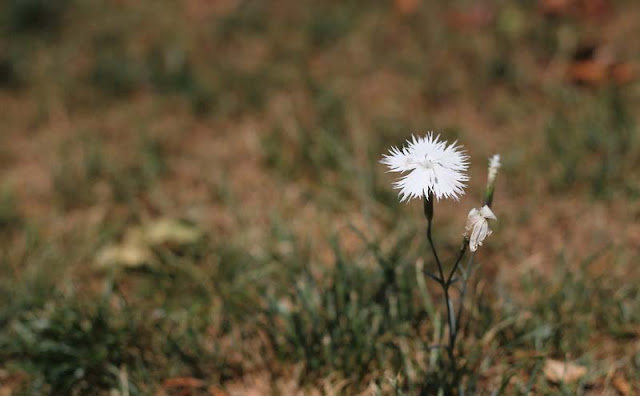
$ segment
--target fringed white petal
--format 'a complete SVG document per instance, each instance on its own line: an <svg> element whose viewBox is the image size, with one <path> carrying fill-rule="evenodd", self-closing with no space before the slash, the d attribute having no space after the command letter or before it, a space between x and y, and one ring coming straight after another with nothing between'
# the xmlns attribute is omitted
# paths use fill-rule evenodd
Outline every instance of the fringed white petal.
<svg viewBox="0 0 640 396"><path fill-rule="evenodd" d="M455 142L451 144L440 140L439 136L434 137L431 131L425 137L412 136L405 147L401 148L393 147L389 150L389 154L384 155L380 162L388 166L390 172L406 173L402 178L394 183L394 188L399 189L399 195L402 202L415 198L427 197L431 194L438 200L445 198L459 199L464 193L465 184L469 179L465 172L468 168L468 157Z"/></svg>

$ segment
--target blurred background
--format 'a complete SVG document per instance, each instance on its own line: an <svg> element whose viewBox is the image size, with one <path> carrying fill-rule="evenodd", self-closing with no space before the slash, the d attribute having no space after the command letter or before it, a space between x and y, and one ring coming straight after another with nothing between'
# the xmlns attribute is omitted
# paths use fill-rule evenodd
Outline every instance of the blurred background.
<svg viewBox="0 0 640 396"><path fill-rule="evenodd" d="M0 395L66 394L145 395L388 394L397 390L413 395L438 379L437 352L427 350L443 336L440 299L416 272L422 256L429 267L420 202L401 204L379 159L389 147L430 130L463 144L472 160L467 195L459 202L439 202L436 206L436 241L447 259L455 253L468 211L481 202L489 155L503 154L493 210L500 221L480 252L463 338L468 390L514 394L557 394L630 395L640 393L640 271L640 144L638 135L640 3L632 0L361 1L161 0L3 0L0 9ZM559 380L547 362L568 360L579 374Z"/></svg>

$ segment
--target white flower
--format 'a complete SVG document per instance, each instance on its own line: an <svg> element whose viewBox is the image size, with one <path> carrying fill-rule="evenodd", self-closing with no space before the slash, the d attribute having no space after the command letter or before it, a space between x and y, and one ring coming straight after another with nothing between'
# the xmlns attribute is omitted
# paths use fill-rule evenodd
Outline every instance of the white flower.
<svg viewBox="0 0 640 396"><path fill-rule="evenodd" d="M457 200L464 194L465 182L469 180L465 172L468 167L468 157L455 142L451 144L439 140L439 136L433 138L433 133L429 132L425 137L412 136L411 140L407 141L408 145L399 150L396 146L391 148L388 155L384 155L380 162L388 166L390 172L410 172L394 183L394 188L400 189L401 202L424 196L426 200L431 193L438 200L442 198L453 198Z"/></svg>
<svg viewBox="0 0 640 396"><path fill-rule="evenodd" d="M495 215L488 206L485 205L480 209L473 208L468 215L464 236L469 238L469 247L472 252L476 252L478 246L482 246L482 241L492 233L488 226L488 219L498 220Z"/></svg>
<svg viewBox="0 0 640 396"><path fill-rule="evenodd" d="M496 154L491 157L489 161L488 180L488 184L493 184L497 175L497 173L500 167L501 167L500 156L499 154Z"/></svg>

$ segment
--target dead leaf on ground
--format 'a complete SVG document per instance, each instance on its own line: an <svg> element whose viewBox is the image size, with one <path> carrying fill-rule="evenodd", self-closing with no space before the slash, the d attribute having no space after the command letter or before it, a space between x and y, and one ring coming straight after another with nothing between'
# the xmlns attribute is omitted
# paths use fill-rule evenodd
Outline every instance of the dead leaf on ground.
<svg viewBox="0 0 640 396"><path fill-rule="evenodd" d="M617 375L613 377L612 383L614 387L618 392L624 396L628 396L632 395L632 390L631 386L624 376L620 375Z"/></svg>
<svg viewBox="0 0 640 396"><path fill-rule="evenodd" d="M613 6L610 0L583 0L579 2L579 11L580 16L588 18L595 18L595 19L608 17L612 14L613 10Z"/></svg>
<svg viewBox="0 0 640 396"><path fill-rule="evenodd" d="M15 373L10 373L4 369L0 369L0 396L9 396L14 395L19 393L19 391L26 382L26 374L21 372Z"/></svg>
<svg viewBox="0 0 640 396"><path fill-rule="evenodd" d="M635 78L636 74L636 69L634 64L627 62L620 62L611 66L610 71L611 76L614 81L619 85L624 85L630 83Z"/></svg>
<svg viewBox="0 0 640 396"><path fill-rule="evenodd" d="M197 243L204 235L203 231L195 226L180 221L167 218L162 218L150 222L143 226L133 226L128 228L121 242L109 244L97 252L95 266L100 269L120 268L129 269L141 268L146 266L151 267L155 264L153 248L164 247L170 249L181 249Z"/></svg>
<svg viewBox="0 0 640 396"><path fill-rule="evenodd" d="M418 9L420 4L420 0L394 0L394 6L397 12L403 15L411 15L415 13Z"/></svg>
<svg viewBox="0 0 640 396"><path fill-rule="evenodd" d="M540 0L539 5L540 9L543 14L550 15L566 15L568 12L570 7L569 7L572 1L570 0Z"/></svg>
<svg viewBox="0 0 640 396"><path fill-rule="evenodd" d="M608 71L608 65L594 60L590 60L586 61L575 62L569 65L568 72L569 77L573 83L595 86L600 85L607 81Z"/></svg>
<svg viewBox="0 0 640 396"><path fill-rule="evenodd" d="M216 386L212 385L208 387L208 391L211 396L228 396L228 393Z"/></svg>
<svg viewBox="0 0 640 396"><path fill-rule="evenodd" d="M493 8L487 4L479 3L466 8L455 9L447 12L446 17L447 26L458 30L471 29L477 29L487 26L493 22L495 16L495 12Z"/></svg>
<svg viewBox="0 0 640 396"><path fill-rule="evenodd" d="M635 68L633 64L629 62L621 62L616 59L615 52L610 46L602 45L585 45L577 48L567 69L567 76L573 83L591 86L597 86L612 82L619 85L629 84L635 77Z"/></svg>
<svg viewBox="0 0 640 396"><path fill-rule="evenodd" d="M172 248L178 248L187 246L196 243L203 235L202 231L192 225L171 219L159 219L147 225L144 229L145 238L150 245L154 247L159 246L166 246Z"/></svg>
<svg viewBox="0 0 640 396"><path fill-rule="evenodd" d="M197 388L204 387L205 385L204 381L193 377L176 377L170 378L165 380L162 385L163 388L175 388L180 387Z"/></svg>
<svg viewBox="0 0 640 396"><path fill-rule="evenodd" d="M575 382L587 374L587 368L583 366L573 363L550 359L547 359L543 369L545 377L550 381L556 383L571 383Z"/></svg>
<svg viewBox="0 0 640 396"><path fill-rule="evenodd" d="M135 227L127 231L121 243L115 243L107 245L97 252L95 266L100 269L120 268L131 269L140 268L147 265L152 265L153 259L153 255L151 251L144 240L144 236L139 228Z"/></svg>
<svg viewBox="0 0 640 396"><path fill-rule="evenodd" d="M556 17L568 17L581 18L602 19L611 15L613 10L612 4L610 0L539 0L539 10L545 15Z"/></svg>

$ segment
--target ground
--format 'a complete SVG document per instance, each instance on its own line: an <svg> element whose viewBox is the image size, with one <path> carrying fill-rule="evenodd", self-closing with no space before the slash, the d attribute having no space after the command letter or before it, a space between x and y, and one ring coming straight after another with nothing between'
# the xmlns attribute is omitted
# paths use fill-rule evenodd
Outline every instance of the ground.
<svg viewBox="0 0 640 396"><path fill-rule="evenodd" d="M634 1L583 0L491 2L358 1L311 3L284 0L276 5L250 0L158 2L9 0L0 7L0 277L0 394L377 394L429 392L441 380L440 351L427 348L445 336L442 301L433 283L423 283L416 265L433 266L427 248L420 202L399 203L391 175L378 161L390 147L429 130L462 144L471 158L470 181L461 202L439 201L435 208L435 241L448 261L456 252L468 211L481 203L489 156L502 154L493 208L499 220L479 253L458 354L467 367L462 387L483 394L633 394L640 391L640 297L636 262L640 251L640 144L636 109L640 101L640 86L636 78L640 8ZM557 360L587 370L575 378L554 379L548 364Z"/></svg>

